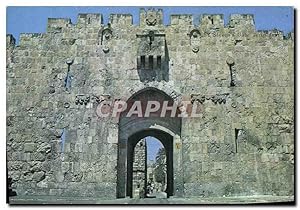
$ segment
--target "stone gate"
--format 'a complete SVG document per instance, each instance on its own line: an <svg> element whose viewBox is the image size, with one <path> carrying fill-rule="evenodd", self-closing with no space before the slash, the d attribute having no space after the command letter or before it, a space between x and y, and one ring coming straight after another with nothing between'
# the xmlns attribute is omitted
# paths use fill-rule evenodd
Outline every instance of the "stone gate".
<svg viewBox="0 0 300 210"><path fill-rule="evenodd" d="M125 14L112 14L108 25L103 24L101 14L79 14L76 25L68 19L48 19L47 32L42 34L21 34L18 46L11 34L7 36L7 163L8 177L13 179L12 188L20 195L39 195L109 198L123 198L130 194L132 178L132 149L138 140L150 135L161 140L167 152L168 174L168 195L176 197L209 197L267 195L294 195L294 37L293 32L285 36L280 30L256 31L254 23L254 16L247 14L232 14L228 24L224 24L223 15L201 15L200 25L194 25L192 15L171 15L169 25L163 25L163 10L147 10L140 9L140 24L133 25L132 16ZM153 116L146 118L124 118L122 114L118 119L110 117L102 118L97 115L97 107L101 104L122 99L128 101L147 96L166 99L171 102L189 101L198 105L201 112L198 118L160 118Z"/></svg>

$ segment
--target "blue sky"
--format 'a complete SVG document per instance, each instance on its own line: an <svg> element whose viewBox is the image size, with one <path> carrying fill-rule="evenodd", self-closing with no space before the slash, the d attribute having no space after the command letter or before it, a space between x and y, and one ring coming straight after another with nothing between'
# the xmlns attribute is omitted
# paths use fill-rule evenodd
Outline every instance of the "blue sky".
<svg viewBox="0 0 300 210"><path fill-rule="evenodd" d="M163 146L161 142L155 138L150 136L148 136L147 138L146 136L147 152L147 161L154 160L155 160L156 155L160 147L161 149Z"/></svg>
<svg viewBox="0 0 300 210"><path fill-rule="evenodd" d="M42 33L46 31L47 22L47 18L71 18L72 22L76 24L78 13L101 13L104 18L104 23L108 22L109 13L129 13L133 15L134 24L138 24L139 20L139 7L63 7L42 7L36 6L34 7L7 7L7 23L6 34L13 34L18 41L20 33ZM170 14L194 14L194 23L199 24L199 15L204 13L211 14L224 14L225 24L228 24L229 14L234 13L249 13L255 15L256 30L267 30L276 28L285 32L286 33L292 31L294 27L293 18L293 7L154 7L157 8L162 8L164 11L164 24L168 25L170 21L169 18Z"/></svg>

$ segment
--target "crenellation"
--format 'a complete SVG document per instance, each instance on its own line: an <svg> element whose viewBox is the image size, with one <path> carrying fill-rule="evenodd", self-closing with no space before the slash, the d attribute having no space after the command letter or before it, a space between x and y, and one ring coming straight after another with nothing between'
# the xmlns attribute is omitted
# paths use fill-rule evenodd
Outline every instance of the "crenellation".
<svg viewBox="0 0 300 210"><path fill-rule="evenodd" d="M133 25L133 18L131 14L111 14L109 17L109 23L110 23L112 27L128 27Z"/></svg>
<svg viewBox="0 0 300 210"><path fill-rule="evenodd" d="M70 26L72 23L70 18L48 18L47 28L47 32L50 33L58 33L62 32L62 29Z"/></svg>
<svg viewBox="0 0 300 210"><path fill-rule="evenodd" d="M255 29L254 15L252 14L231 14L229 20L228 28L234 28L242 30L249 30L247 29L254 31Z"/></svg>
<svg viewBox="0 0 300 210"><path fill-rule="evenodd" d="M175 14L170 16L170 20L171 26L184 27L188 27L193 25L193 15L189 14Z"/></svg>
<svg viewBox="0 0 300 210"><path fill-rule="evenodd" d="M77 27L84 27L82 28L89 27L101 27L101 26L103 23L103 18L102 14L88 13L82 13L78 15L77 22Z"/></svg>
<svg viewBox="0 0 300 210"><path fill-rule="evenodd" d="M156 9L150 9L146 10L144 9L140 9L140 27L148 27L150 28L156 26L162 26L163 24L163 13L162 9L154 10Z"/></svg>
<svg viewBox="0 0 300 210"><path fill-rule="evenodd" d="M205 29L219 29L224 28L224 18L223 14L204 14L200 16L200 28Z"/></svg>
<svg viewBox="0 0 300 210"><path fill-rule="evenodd" d="M66 18L48 18L47 33L63 33L63 43L68 45L73 45L77 38L81 39L86 38L89 34L95 38L94 34L98 33L106 28L111 28L111 32L113 27L118 28L125 28L133 26L133 18L131 14L111 14L109 20L109 24L106 26L103 25L103 19L102 14L79 14L77 24L73 25L70 19ZM234 14L230 15L230 20L227 26L224 26L224 14L202 14L200 17L199 31L205 33L201 33L201 36L210 36L208 37L222 36L227 37L236 34L233 36L251 36L246 32L250 30L255 36L267 36L271 38L276 37L276 39L292 39L291 33L285 36L284 36L283 32L276 29L270 30L259 30L255 31L254 16L250 14ZM156 26L163 26L163 15L162 10L147 9L149 10L141 9L140 14L140 23L139 28L149 30L155 26L155 30L161 30ZM188 28L192 29L193 25L193 15L189 14L172 14L170 17L170 26L177 28ZM42 34L36 34L28 35L31 33L25 33L26 35L21 35L20 40L22 39L24 43L29 41L29 37L33 38L36 37L42 37ZM78 32L73 26L81 28L84 27L92 27L90 31L84 36L84 34ZM13 39L7 38L8 41ZM223 28L225 30L218 31ZM131 29L130 31L135 31Z"/></svg>

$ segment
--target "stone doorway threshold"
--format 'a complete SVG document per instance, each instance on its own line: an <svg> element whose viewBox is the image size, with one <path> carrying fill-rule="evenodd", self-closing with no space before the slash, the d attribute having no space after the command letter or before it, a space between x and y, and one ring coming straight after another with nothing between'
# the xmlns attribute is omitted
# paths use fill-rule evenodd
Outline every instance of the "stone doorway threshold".
<svg viewBox="0 0 300 210"><path fill-rule="evenodd" d="M250 196L230 197L208 198L199 197L179 198L172 197L170 198L156 198L134 199L127 198L121 199L117 199L107 200L96 198L69 197L42 196L16 196L10 198L10 205L19 205L26 204L24 205L47 204L66 204L70 205L75 204L112 204L116 205L129 204L136 204L140 205L147 204L162 204L160 205L169 204L195 204L193 205L202 204L208 205L221 204L225 205L230 204L276 204L281 203L286 204L295 205L294 196Z"/></svg>

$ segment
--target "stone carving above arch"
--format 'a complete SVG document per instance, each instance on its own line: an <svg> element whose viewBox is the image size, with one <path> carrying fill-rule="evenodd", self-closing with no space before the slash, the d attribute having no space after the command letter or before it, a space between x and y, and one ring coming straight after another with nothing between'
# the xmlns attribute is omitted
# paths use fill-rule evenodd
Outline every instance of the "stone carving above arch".
<svg viewBox="0 0 300 210"><path fill-rule="evenodd" d="M221 93L223 94L209 95L193 94L191 96L191 102L192 104L196 102L201 103L199 104L203 104L206 101L210 100L215 104L226 104L226 101L228 97L229 93Z"/></svg>
<svg viewBox="0 0 300 210"><path fill-rule="evenodd" d="M182 99L182 94L174 89L174 87L170 86L168 83L163 81L159 82L154 81L152 82L139 84L132 88L127 89L126 92L127 93L124 93L125 100L127 100L134 95L144 90L149 89L155 89L159 91L163 92L167 95L171 97L174 101L180 103Z"/></svg>
<svg viewBox="0 0 300 210"><path fill-rule="evenodd" d="M90 96L88 95L82 94L78 94L80 95L76 95L75 102L76 105L87 105L90 101Z"/></svg>
<svg viewBox="0 0 300 210"><path fill-rule="evenodd" d="M104 95L97 95L99 96L92 94L78 94L77 96L76 94L75 100L75 104L78 105L88 105L90 103L100 104L102 102L110 99L111 97L112 96L105 94L107 95L102 94Z"/></svg>

